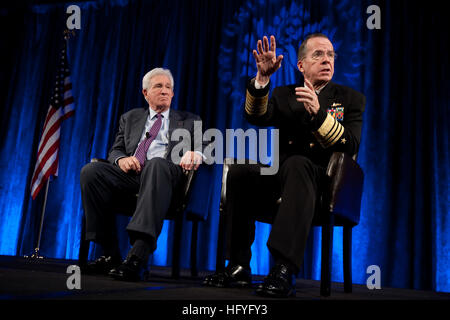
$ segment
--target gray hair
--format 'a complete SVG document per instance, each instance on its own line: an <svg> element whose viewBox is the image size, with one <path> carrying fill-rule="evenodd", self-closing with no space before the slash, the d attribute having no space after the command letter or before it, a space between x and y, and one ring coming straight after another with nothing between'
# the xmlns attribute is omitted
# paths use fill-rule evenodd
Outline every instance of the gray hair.
<svg viewBox="0 0 450 320"><path fill-rule="evenodd" d="M145 74L142 80L142 85L143 89L148 90L149 88L151 79L155 76L159 75L163 75L167 76L170 80L172 88L173 90L174 86L174 79L169 69L159 68L155 68Z"/></svg>

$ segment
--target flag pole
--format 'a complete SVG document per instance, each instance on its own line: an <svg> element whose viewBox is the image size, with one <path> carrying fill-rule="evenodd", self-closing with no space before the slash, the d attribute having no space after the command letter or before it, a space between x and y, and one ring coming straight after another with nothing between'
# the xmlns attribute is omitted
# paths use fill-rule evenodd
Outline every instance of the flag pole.
<svg viewBox="0 0 450 320"><path fill-rule="evenodd" d="M29 256L24 256L25 258L42 259L45 257L40 256L40 246L42 234L44 218L46 209L48 192L50 179L52 175L56 176L58 171L59 130L61 126L60 122L73 115L74 111L74 103L71 91L70 73L67 61L67 41L70 37L70 31L65 30L63 36L64 36L63 47L61 51L60 65L57 71L55 81L56 85L53 91L43 130L42 136L39 144L38 151L37 161L31 184L32 198L34 200L42 186L43 181L40 177L48 175L43 205L42 210L37 244L33 253ZM49 139L51 130L46 130L48 123L58 123L56 130L58 137L56 141ZM56 145L56 150L51 148ZM56 165L56 173L53 166ZM72 34L75 35L75 33L72 29ZM44 149L46 151L41 154ZM41 162L44 158L45 161Z"/></svg>
<svg viewBox="0 0 450 320"><path fill-rule="evenodd" d="M25 258L38 259L43 259L44 257L40 255L40 245L42 233L43 225L44 218L46 209L47 199L48 192L50 179L51 177L49 176L46 183L46 187L44 196L44 200L42 210L40 222L39 232L38 235L37 244L32 255L31 253L31 256L24 256Z"/></svg>

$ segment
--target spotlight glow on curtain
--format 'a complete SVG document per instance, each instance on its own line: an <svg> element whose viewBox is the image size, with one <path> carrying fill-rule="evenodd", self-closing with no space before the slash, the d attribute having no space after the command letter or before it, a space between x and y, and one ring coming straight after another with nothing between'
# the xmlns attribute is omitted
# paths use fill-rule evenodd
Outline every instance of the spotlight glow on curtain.
<svg viewBox="0 0 450 320"><path fill-rule="evenodd" d="M449 42L440 35L447 30L447 18L431 4L426 7L411 6L409 1L328 0L192 1L157 1L119 0L81 2L81 28L68 43L68 57L72 72L73 94L77 100L77 113L63 124L61 136L59 177L51 181L41 248L47 257L74 259L78 257L82 211L79 182L79 170L93 157L105 157L116 132L120 115L131 108L144 106L141 90L141 77L153 67L161 66L171 69L175 78L174 108L192 111L204 119L203 129L217 128L224 133L226 129L252 128L242 117L246 81L257 73L251 52L261 36L274 34L277 38L277 53L284 55L283 65L273 78L273 87L298 82L296 51L305 34L316 31L324 32L332 39L339 57L336 61L334 80L364 93L367 102L358 161L366 173L360 223L353 231L353 282L364 284L368 276L365 271L370 264L381 268L382 286L450 291L449 146L449 62L442 53L449 52ZM26 255L34 249L43 197L31 202L29 187L39 137L49 100L59 37L67 19L63 4L25 5L19 8L0 9L0 18L9 26L0 28L0 36L8 41L0 45L7 58L0 79L1 122L0 159L0 255ZM215 266L221 175L222 167L218 165L203 169L194 189L190 210L207 218L199 225L198 268L212 270ZM266 243L271 226L258 223L251 265L254 274L265 274L270 269L270 261ZM320 275L320 228L311 231L301 277L318 279ZM152 263L169 266L173 228L170 222L165 223ZM335 230L332 281L342 281L342 231ZM368 30L366 8L373 3L381 7L382 21L381 30ZM189 267L190 225L187 221L183 232L182 267ZM122 253L129 248L125 233L120 237ZM118 226L124 229L127 219L118 219Z"/></svg>

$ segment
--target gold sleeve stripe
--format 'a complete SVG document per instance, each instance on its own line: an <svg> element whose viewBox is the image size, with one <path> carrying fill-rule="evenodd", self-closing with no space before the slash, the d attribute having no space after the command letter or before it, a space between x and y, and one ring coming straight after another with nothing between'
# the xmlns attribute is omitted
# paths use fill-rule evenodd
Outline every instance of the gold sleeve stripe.
<svg viewBox="0 0 450 320"><path fill-rule="evenodd" d="M326 147L329 147L335 144L340 139L344 132L344 128L340 123L336 121L337 127L336 133L335 131L326 142Z"/></svg>
<svg viewBox="0 0 450 320"><path fill-rule="evenodd" d="M265 114L267 110L268 98L269 94L266 95L262 97L255 97L250 94L248 90L247 90L246 94L245 111L250 115L254 115L259 116Z"/></svg>
<svg viewBox="0 0 450 320"><path fill-rule="evenodd" d="M329 133L335 124L335 119L329 114L328 113L324 121L321 126L316 132L320 137L326 137Z"/></svg>
<svg viewBox="0 0 450 320"><path fill-rule="evenodd" d="M324 138L324 143L328 144L331 140L332 142L335 136L336 138L336 134L339 134L342 127L335 119L333 126L329 132Z"/></svg>
<svg viewBox="0 0 450 320"><path fill-rule="evenodd" d="M316 138L322 146L322 147L327 148L335 144L340 139L344 132L344 128L335 118L328 114L324 122L318 130L313 133Z"/></svg>

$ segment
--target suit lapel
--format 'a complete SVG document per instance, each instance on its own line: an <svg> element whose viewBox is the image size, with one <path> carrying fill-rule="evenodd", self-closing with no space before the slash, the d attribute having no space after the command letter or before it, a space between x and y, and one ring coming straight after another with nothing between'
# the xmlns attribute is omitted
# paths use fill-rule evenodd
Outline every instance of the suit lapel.
<svg viewBox="0 0 450 320"><path fill-rule="evenodd" d="M132 124L131 128L132 128L130 135L130 139L131 145L136 147L134 148L135 150L140 140L142 134L145 127L145 124L149 114L149 111L147 107L146 109L142 109L142 112L136 114L131 120Z"/></svg>
<svg viewBox="0 0 450 320"><path fill-rule="evenodd" d="M302 116L305 110L304 106L305 105L301 102L296 101L297 97L295 93L295 87L293 87L292 90L291 94L289 96L288 100L289 110L291 114L291 115Z"/></svg>
<svg viewBox="0 0 450 320"><path fill-rule="evenodd" d="M318 95L319 105L320 103L320 108L324 110L326 112L333 102L335 98L335 94L334 85L332 82L329 82Z"/></svg>
<svg viewBox="0 0 450 320"><path fill-rule="evenodd" d="M180 113L176 110L172 110L171 108L169 115L169 140L172 135L173 131L178 128L182 128L184 124L184 122L182 118Z"/></svg>
<svg viewBox="0 0 450 320"><path fill-rule="evenodd" d="M183 128L184 126L184 120L181 114L181 113L176 110L171 109L169 115L169 131L168 133L169 143L165 157L167 158L168 156L171 152L173 148L178 142L179 141L172 141L171 137L174 130L178 128Z"/></svg>

